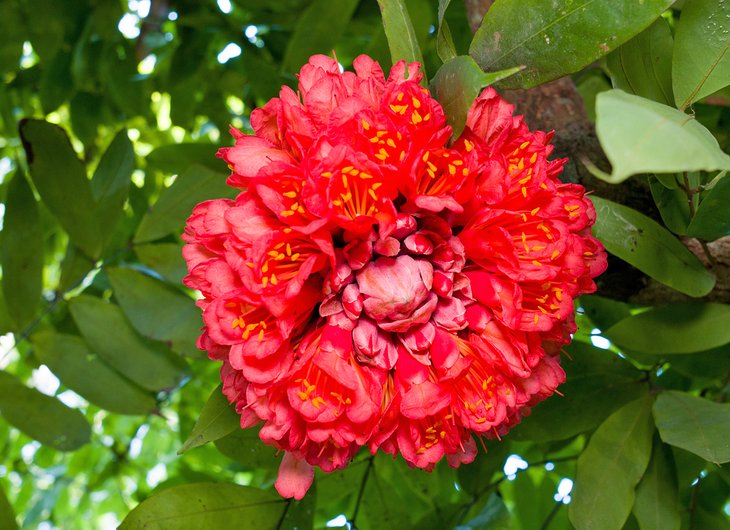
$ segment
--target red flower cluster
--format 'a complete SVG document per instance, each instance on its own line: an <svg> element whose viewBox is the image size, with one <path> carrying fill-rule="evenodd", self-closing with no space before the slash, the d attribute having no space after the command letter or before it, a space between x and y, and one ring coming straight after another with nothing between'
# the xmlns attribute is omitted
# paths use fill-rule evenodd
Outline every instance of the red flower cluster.
<svg viewBox="0 0 730 530"><path fill-rule="evenodd" d="M365 55L354 60L355 73L341 72L333 58L315 56L300 70L298 93L284 86L279 96L251 114L252 137L233 130L236 146L218 151L233 171L227 183L243 190L235 200L212 200L196 206L185 230L186 285L200 291L205 326L198 345L222 363L223 391L241 415L242 428L263 422L260 438L285 452L276 486L283 496L301 498L311 483L314 465L328 471L344 468L361 447L401 455L412 465L429 469L445 455L453 466L473 460L477 448L473 436L499 437L564 380L558 353L574 331L573 298L596 289L592 279L606 268L605 252L589 232L596 215L581 186L558 181L565 160L549 160L551 134L532 132L492 88L484 90L470 109L465 130L454 142L441 107L420 84L419 64L396 63L386 81L380 66Z"/></svg>

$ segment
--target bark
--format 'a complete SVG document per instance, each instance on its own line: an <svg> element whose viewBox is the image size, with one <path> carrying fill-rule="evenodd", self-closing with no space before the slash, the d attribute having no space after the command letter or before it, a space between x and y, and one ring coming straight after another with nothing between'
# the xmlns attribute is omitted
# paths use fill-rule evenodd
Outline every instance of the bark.
<svg viewBox="0 0 730 530"><path fill-rule="evenodd" d="M555 157L567 157L569 160L561 177L564 181L582 184L590 192L602 197L631 207L662 223L645 178L632 178L619 185L609 184L591 175L581 161L587 159L603 170L609 171L610 166L597 139L594 125L587 117L582 99L571 76L566 77L526 90L511 90L501 91L502 95L516 106L516 113L525 115L525 120L531 129L554 130ZM643 304L658 305L691 299L690 298L650 278L637 269L619 259L609 255L609 269L596 280L599 295L619 300ZM715 263L709 263L698 241L691 239L684 240L685 244L717 275L718 282L716 287L705 299L730 304L730 237L708 244ZM464 0L471 29L475 33L494 0Z"/></svg>

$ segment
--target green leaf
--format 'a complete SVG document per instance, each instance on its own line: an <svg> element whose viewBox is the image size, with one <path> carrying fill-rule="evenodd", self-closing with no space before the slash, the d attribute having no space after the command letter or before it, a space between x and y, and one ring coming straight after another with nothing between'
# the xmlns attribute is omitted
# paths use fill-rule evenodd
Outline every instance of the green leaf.
<svg viewBox="0 0 730 530"><path fill-rule="evenodd" d="M455 530L508 530L511 526L511 515L502 498L494 492L487 498L487 502L476 516L462 525L457 526Z"/></svg>
<svg viewBox="0 0 730 530"><path fill-rule="evenodd" d="M602 71L596 70L592 71L588 71L578 79L576 81L576 87L584 103L586 114L591 123L595 123L596 117L595 106L597 94L612 89L611 85Z"/></svg>
<svg viewBox="0 0 730 530"><path fill-rule="evenodd" d="M444 19L446 11L448 8L451 0L439 0L438 7L438 24L436 48L440 59L445 63L457 56L456 50L448 23Z"/></svg>
<svg viewBox="0 0 730 530"><path fill-rule="evenodd" d="M629 93L644 97L663 104L672 105L674 101L672 90L672 54L673 40L668 23L664 18L659 18L648 28L605 57L614 87Z"/></svg>
<svg viewBox="0 0 730 530"><path fill-rule="evenodd" d="M657 428L664 442L691 452L713 463L720 464L730 462L730 405L717 403L677 391L665 391L658 396L653 410Z"/></svg>
<svg viewBox="0 0 730 530"><path fill-rule="evenodd" d="M314 0L299 17L292 36L288 41L282 64L284 71L298 71L306 63L312 55L319 54L329 55L344 33L351 18L360 0L339 0L335 2L328 0Z"/></svg>
<svg viewBox="0 0 730 530"><path fill-rule="evenodd" d="M613 183L621 182L630 176L641 173L667 173L700 170L708 171L730 169L730 156L722 152L712 134L694 118L670 107L616 89L597 95L597 116L596 131L601 144L613 168L610 176L603 176L604 180Z"/></svg>
<svg viewBox="0 0 730 530"><path fill-rule="evenodd" d="M669 232L650 218L628 207L591 195L591 199L596 209L597 221L593 228L593 233L604 245L607 251L627 262L658 281L690 296L699 297L708 294L715 286L715 278L685 246Z"/></svg>
<svg viewBox="0 0 730 530"><path fill-rule="evenodd" d="M115 296L127 317L137 331L144 336L154 340L173 342L173 348L176 352L181 348L193 354L197 351L195 346L202 322L200 311L191 298L162 282L132 269L122 268L110 268L105 270L113 287Z"/></svg>
<svg viewBox="0 0 730 530"><path fill-rule="evenodd" d="M672 65L673 85L677 107L683 109L705 96L709 95L730 84L730 40L727 29L730 16L730 5L723 1L715 0L692 0L683 7L680 18L676 26L676 39Z"/></svg>
<svg viewBox="0 0 730 530"><path fill-rule="evenodd" d="M487 451L478 451L474 461L468 465L462 465L457 470L457 475L461 486L463 490L472 495L476 495L482 491L490 482L493 475L498 471L503 469L505 460L510 453L510 444L508 440L504 440L501 442L496 442L492 440L485 440Z"/></svg>
<svg viewBox="0 0 730 530"><path fill-rule="evenodd" d="M681 235L686 235L690 221L690 216L686 193L679 188L671 189L663 185L656 177L650 176L649 183L652 196L664 223L672 232Z"/></svg>
<svg viewBox="0 0 730 530"><path fill-rule="evenodd" d="M128 196L131 176L135 166L134 152L132 144L128 138L126 129L122 129L116 135L102 157L97 167L91 182L92 193L97 206L97 220L105 237L109 237L113 231L117 222L122 214L124 204Z"/></svg>
<svg viewBox="0 0 730 530"><path fill-rule="evenodd" d="M639 382L643 374L613 352L602 350L580 342L573 342L567 349L573 360L564 360L562 365L566 373L566 382L558 388L563 396L555 396L542 402L533 408L531 414L523 419L522 423L514 428L510 435L511 439L541 442L567 439L578 434L593 429L618 408L646 393L646 387Z"/></svg>
<svg viewBox="0 0 730 530"><path fill-rule="evenodd" d="M651 397L645 397L625 405L601 424L578 459L576 476L569 513L570 521L578 528L585 530L620 530L629 515L634 502L634 489L644 474L651 454L653 427L651 420Z"/></svg>
<svg viewBox="0 0 730 530"><path fill-rule="evenodd" d="M51 59L43 64L39 93L41 105L46 114L55 110L67 100L70 98L74 91L73 79L70 71L72 58L71 53L60 48Z"/></svg>
<svg viewBox="0 0 730 530"><path fill-rule="evenodd" d="M73 242L91 258L98 258L101 252L102 241L100 227L95 217L96 209L91 187L86 175L85 167L78 158L64 130L59 126L40 120L25 119L20 122L19 129L33 181L45 205L56 217Z"/></svg>
<svg viewBox="0 0 730 530"><path fill-rule="evenodd" d="M730 177L726 174L719 179L703 198L688 228L688 234L692 237L700 238L710 241L715 240L730 234Z"/></svg>
<svg viewBox="0 0 730 530"><path fill-rule="evenodd" d="M61 266L61 277L57 289L59 292L64 292L80 284L90 273L95 267L95 262L89 258L85 254L72 244L68 244L66 250Z"/></svg>
<svg viewBox="0 0 730 530"><path fill-rule="evenodd" d="M176 243L156 243L150 244L135 245L134 249L141 263L158 273L171 283L180 284L188 272L185 260L182 256L182 246Z"/></svg>
<svg viewBox="0 0 730 530"><path fill-rule="evenodd" d="M178 234L182 232L185 221L196 204L209 199L234 197L241 191L225 184L226 178L224 174L210 170L204 167L195 165L179 175L173 184L165 190L149 212L143 218L139 226L134 239L134 243L146 243L164 237L171 233Z"/></svg>
<svg viewBox="0 0 730 530"><path fill-rule="evenodd" d="M666 9L672 4L672 0L616 0L608 3L592 0L554 0L548 5L542 0L496 0L487 13L472 42L469 53L484 70L498 70L521 64L528 66L524 72L499 85L503 88L529 88L579 70L621 45L650 25Z"/></svg>
<svg viewBox="0 0 730 530"><path fill-rule="evenodd" d="M408 63L417 62L421 64L421 70L426 80L426 75L424 61L407 8L403 0L378 0L386 35L391 53L391 57L394 64L398 61L404 60Z"/></svg>
<svg viewBox="0 0 730 530"><path fill-rule="evenodd" d="M18 530L18 526L15 514L11 505L9 502L2 486L0 484L0 528L7 530Z"/></svg>
<svg viewBox="0 0 730 530"><path fill-rule="evenodd" d="M129 513L120 526L120 530L165 530L173 528L177 530L196 530L211 528L254 528L258 530L276 530L288 502L274 493L250 487L221 483L196 483L173 487L162 491L148 498Z"/></svg>
<svg viewBox="0 0 730 530"><path fill-rule="evenodd" d="M317 497L317 484L314 482L303 499L299 501L289 500L290 504L281 522L277 527L277 530L286 528L290 528L298 530L313 530L314 519Z"/></svg>
<svg viewBox="0 0 730 530"><path fill-rule="evenodd" d="M0 46L0 74L11 71L17 71L22 53L23 43L25 39L24 22L20 11L18 2L2 2L0 5L0 32L3 36Z"/></svg>
<svg viewBox="0 0 730 530"><path fill-rule="evenodd" d="M227 435L214 441L216 448L225 456L245 466L250 469L262 468L277 469L280 463L281 459L277 456L278 450L263 443L258 436L259 428L253 428L241 429L239 428Z"/></svg>
<svg viewBox="0 0 730 530"><path fill-rule="evenodd" d="M57 333L48 330L32 335L32 341L35 347L35 355L40 362L47 365L54 374L68 387L96 405L106 410L120 414L148 414L156 408L156 401L152 395L125 378L92 352L84 340L77 336Z"/></svg>
<svg viewBox="0 0 730 530"><path fill-rule="evenodd" d="M18 171L10 182L7 193L0 251L0 263L2 267L2 287L7 309L15 324L16 331L22 329L34 319L41 299L44 258L44 249L43 230L35 197L24 175Z"/></svg>
<svg viewBox="0 0 730 530"><path fill-rule="evenodd" d="M631 306L632 305L596 295L584 295L580 297L579 304L584 310L586 314L595 325L602 330L606 329L623 319L631 315Z"/></svg>
<svg viewBox="0 0 730 530"><path fill-rule="evenodd" d="M636 488L636 499L632 510L641 530L679 530L681 525L677 478L671 449L665 445L655 435L654 439L651 459L644 476Z"/></svg>
<svg viewBox="0 0 730 530"><path fill-rule="evenodd" d="M605 331L605 335L620 346L646 353L665 355L675 353L690 353L706 350L730 343L730 328L726 325L730 320L730 305L715 303L678 303L652 309L625 319Z"/></svg>
<svg viewBox="0 0 730 530"><path fill-rule="evenodd" d="M150 152L145 159L148 167L153 168L167 174L179 174L183 173L195 164L204 166L210 170L219 172L225 170L225 164L215 156L219 146L211 143L181 143L175 144L162 145Z"/></svg>
<svg viewBox="0 0 730 530"><path fill-rule="evenodd" d="M498 72L485 73L476 64L470 56L458 56L448 61L438 70L431 83L431 89L433 96L437 99L444 109L448 123L454 130L453 134L456 138L462 131L465 125L468 111L482 88L521 71L521 66Z"/></svg>
<svg viewBox="0 0 730 530"><path fill-rule="evenodd" d="M219 439L240 428L240 417L222 392L222 385L219 385L213 392L203 408L195 425L177 454L181 454L191 449Z"/></svg>
<svg viewBox="0 0 730 530"><path fill-rule="evenodd" d="M0 371L0 413L8 422L30 437L54 449L61 451L73 451L90 441L91 428L82 414L77 410L69 408L56 399L43 394L22 384L19 380L7 373Z"/></svg>
<svg viewBox="0 0 730 530"><path fill-rule="evenodd" d="M167 352L154 348L135 333L119 307L89 295L80 295L69 300L69 305L73 318L90 348L114 369L143 388L156 391L176 387L182 377L183 370L179 362L175 362Z"/></svg>

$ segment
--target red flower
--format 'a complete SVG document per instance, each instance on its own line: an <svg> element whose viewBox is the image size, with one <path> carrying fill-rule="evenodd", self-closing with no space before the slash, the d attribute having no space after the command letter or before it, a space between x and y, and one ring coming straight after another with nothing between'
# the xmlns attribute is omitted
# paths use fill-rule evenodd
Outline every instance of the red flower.
<svg viewBox="0 0 730 530"><path fill-rule="evenodd" d="M205 326L198 345L222 362L223 391L241 415L242 428L263 422L260 439L286 452L276 485L281 495L302 498L312 481L312 465L330 471L344 467L361 447L402 455L411 465L429 469L445 455L453 466L473 460L476 452L475 436L501 436L564 380L557 353L574 332L573 299L596 289L592 279L607 267L602 245L589 234L596 215L581 186L561 183L557 178L565 160L549 160L551 134L532 132L492 88L484 90L469 111L465 131L453 142L441 107L420 84L419 65L397 63L386 80L378 64L363 55L354 61L355 73L341 72L335 60L317 55L300 71L298 94L289 88L251 115L253 137L234 130L235 146L218 151L233 171L228 184L245 189L235 201L219 200L198 204L186 226L184 254L190 270L185 284L200 291Z"/></svg>

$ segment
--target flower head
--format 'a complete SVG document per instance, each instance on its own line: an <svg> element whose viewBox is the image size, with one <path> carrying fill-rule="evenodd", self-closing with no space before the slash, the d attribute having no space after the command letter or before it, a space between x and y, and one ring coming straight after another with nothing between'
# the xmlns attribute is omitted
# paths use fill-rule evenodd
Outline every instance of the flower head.
<svg viewBox="0 0 730 530"><path fill-rule="evenodd" d="M596 289L592 279L607 267L601 244L589 234L596 214L582 187L557 180L565 160L551 160L550 133L532 132L491 87L484 90L471 107L464 132L454 140L441 107L420 84L419 64L396 63L387 80L377 63L362 55L354 61L355 72L341 72L335 60L315 55L300 71L298 93L288 88L250 116L254 136L232 130L236 145L218 152L233 171L227 183L242 190L235 200L214 200L197 205L186 226L184 254L190 271L185 284L200 291L205 327L198 345L223 363L224 394L237 406L243 428L262 422L261 440L286 452L276 486L282 495L301 498L311 483L313 465L329 471L345 467L360 448L402 455L411 465L428 469L445 456L453 466L473 460L477 449L473 436L499 437L564 380L557 353L574 332L573 299Z"/></svg>

